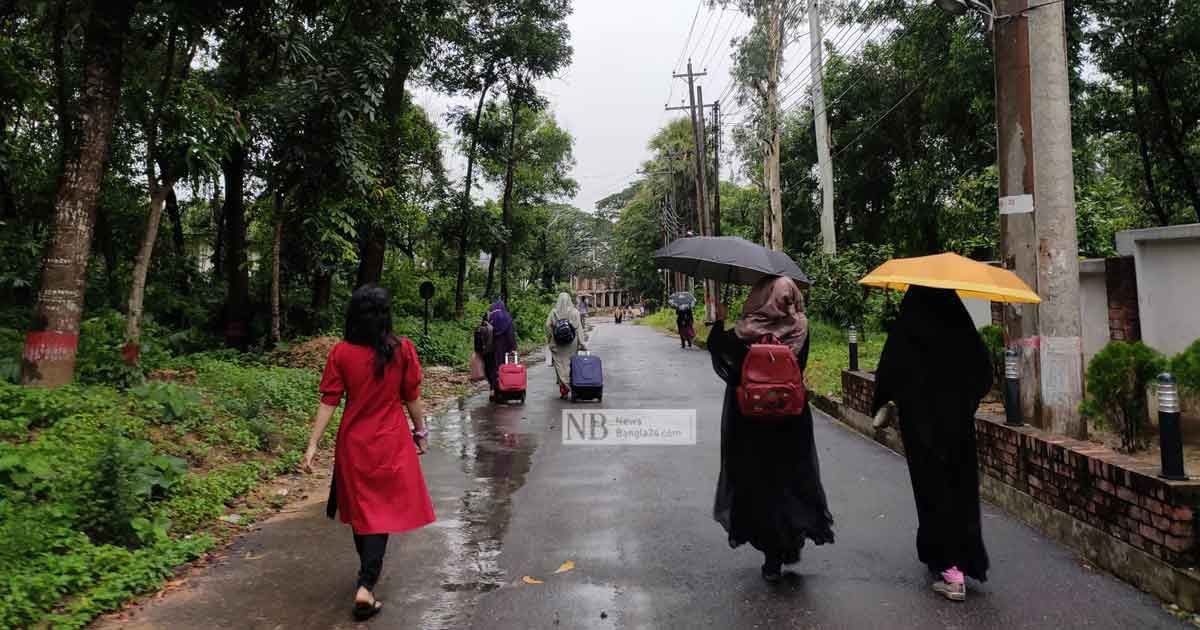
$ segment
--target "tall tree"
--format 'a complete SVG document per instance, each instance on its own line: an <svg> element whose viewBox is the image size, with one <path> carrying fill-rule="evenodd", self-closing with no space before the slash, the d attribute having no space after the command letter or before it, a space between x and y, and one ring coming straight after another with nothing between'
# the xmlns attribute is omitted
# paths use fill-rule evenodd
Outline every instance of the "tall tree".
<svg viewBox="0 0 1200 630"><path fill-rule="evenodd" d="M568 44L569 34L565 21L571 12L570 0L469 0L464 2L457 17L458 29L452 33L441 69L435 75L440 84L455 92L477 94L474 112L459 108L454 113L459 133L468 139L466 173L458 207L455 307L456 316L463 317L470 227L469 222L473 207L471 200L481 115L488 95L501 81L508 79L512 84L529 85L541 78L551 76L569 63L572 51Z"/></svg>
<svg viewBox="0 0 1200 630"><path fill-rule="evenodd" d="M56 386L68 383L73 376L92 231L97 199L119 101L123 66L123 54L135 3L130 0L89 3L84 49L85 66L78 107L79 116L77 145L63 152L66 156L55 199L52 237L44 258L41 284L36 304L33 329L27 334L22 366L22 380L25 384Z"/></svg>

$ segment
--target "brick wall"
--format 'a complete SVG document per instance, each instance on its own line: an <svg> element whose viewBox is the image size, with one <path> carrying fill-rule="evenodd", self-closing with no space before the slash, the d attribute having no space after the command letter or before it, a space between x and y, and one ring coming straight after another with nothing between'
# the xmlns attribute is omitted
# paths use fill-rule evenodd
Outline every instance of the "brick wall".
<svg viewBox="0 0 1200 630"><path fill-rule="evenodd" d="M842 402L852 409L868 416L873 415L870 408L873 401L875 380L874 373L861 371L842 370Z"/></svg>
<svg viewBox="0 0 1200 630"><path fill-rule="evenodd" d="M1091 443L1056 436L1032 427L1007 427L1001 417L981 416L976 419L977 443L981 472L999 482L1029 495L1035 502L1066 514L1175 567L1194 567L1200 564L1200 547L1197 543L1195 512L1200 509L1200 482L1171 482L1157 477L1155 468L1140 465L1132 459ZM844 405L867 415L874 388L874 376L867 373L843 371Z"/></svg>
<svg viewBox="0 0 1200 630"><path fill-rule="evenodd" d="M1136 341L1141 339L1137 284L1134 257L1117 257L1105 259L1105 271L1109 319L1110 340Z"/></svg>

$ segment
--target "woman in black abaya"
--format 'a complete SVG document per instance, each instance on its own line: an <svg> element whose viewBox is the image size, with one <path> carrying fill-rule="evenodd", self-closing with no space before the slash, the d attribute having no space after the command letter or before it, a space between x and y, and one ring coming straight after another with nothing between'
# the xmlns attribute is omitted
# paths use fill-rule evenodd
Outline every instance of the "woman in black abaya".
<svg viewBox="0 0 1200 630"><path fill-rule="evenodd" d="M832 520L820 478L818 458L814 443L812 414L808 406L800 416L766 419L741 416L736 394L749 344L770 333L792 348L803 371L808 355L808 329L801 292L791 278L769 277L756 284L744 306L742 316L732 330L724 330L722 320L714 323L707 342L716 374L727 383L722 414L721 468L715 500L714 517L726 529L731 548L748 542L766 556L762 570L763 578L772 583L781 577L782 565L796 563L807 538L818 544L833 543Z"/></svg>
<svg viewBox="0 0 1200 630"><path fill-rule="evenodd" d="M919 524L917 539L918 558L942 578L933 584L934 590L953 601L964 601L966 594L964 575L985 582L989 562L982 538L974 415L981 399L992 387L992 368L989 355L964 305L952 290L913 286L908 289L886 343L877 370L873 412L893 400L898 406L900 428L915 497Z"/></svg>

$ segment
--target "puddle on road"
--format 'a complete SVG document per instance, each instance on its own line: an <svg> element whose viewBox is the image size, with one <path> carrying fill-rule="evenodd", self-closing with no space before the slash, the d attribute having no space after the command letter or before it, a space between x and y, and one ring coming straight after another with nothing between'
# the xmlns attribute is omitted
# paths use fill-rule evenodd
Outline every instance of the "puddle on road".
<svg viewBox="0 0 1200 630"><path fill-rule="evenodd" d="M421 627L432 630L464 627L473 611L475 601L485 593L500 588L508 579L499 564L502 540L511 519L511 496L523 485L539 440L529 425L526 406L491 405L481 396L457 400L457 405L429 420L438 437L435 449L453 457L459 465L466 486L453 513L439 515L438 527L443 530L448 551L439 570L441 584L433 603L423 616Z"/></svg>

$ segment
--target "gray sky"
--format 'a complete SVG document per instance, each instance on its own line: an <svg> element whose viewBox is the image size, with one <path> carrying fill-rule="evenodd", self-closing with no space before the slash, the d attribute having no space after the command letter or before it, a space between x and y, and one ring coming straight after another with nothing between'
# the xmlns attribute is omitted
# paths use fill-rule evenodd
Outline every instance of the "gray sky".
<svg viewBox="0 0 1200 630"><path fill-rule="evenodd" d="M708 76L700 79L706 102L720 96L729 83L730 39L745 33L752 26L749 18L732 8L709 10L707 0L576 0L569 24L574 55L572 64L560 77L542 82L540 87L560 125L574 135L576 166L573 175L580 184L578 195L570 202L586 211L592 211L596 201L621 189L636 178L635 171L648 156L646 145L650 137L677 112L663 112L669 92L674 106L687 98L686 80L670 78L673 70L683 71L689 55L697 72L707 68ZM445 128L444 113L451 104L468 100L450 99L426 90L416 90L416 100ZM802 61L808 45L803 39L788 50L784 74ZM450 171L461 178L465 162L448 140L445 155ZM723 101L727 112L734 108L730 94ZM695 15L695 25L685 53L684 46ZM494 195L495 191L485 187L484 195ZM837 38L836 29L826 39Z"/></svg>

